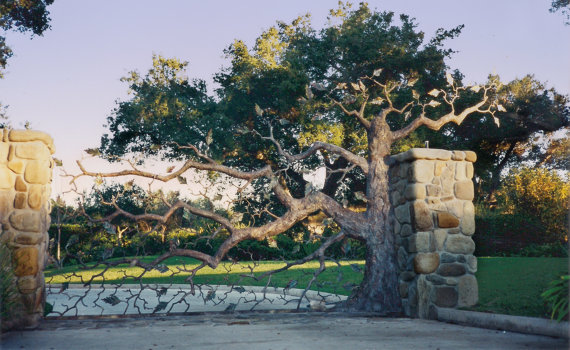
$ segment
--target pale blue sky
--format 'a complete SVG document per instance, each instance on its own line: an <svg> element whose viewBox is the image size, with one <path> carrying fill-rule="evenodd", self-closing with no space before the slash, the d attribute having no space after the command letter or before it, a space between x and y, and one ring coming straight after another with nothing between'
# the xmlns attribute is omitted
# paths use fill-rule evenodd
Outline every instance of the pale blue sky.
<svg viewBox="0 0 570 350"><path fill-rule="evenodd" d="M325 23L329 8L336 8L337 0L303 1L295 0L279 1L257 0L230 1L134 0L57 0L50 8L52 29L30 41L29 35L7 32L7 41L14 51L4 78L0 82L0 103L9 106L8 113L15 127L20 128L27 119L33 128L53 135L57 149L56 157L63 159L66 166L80 156L83 149L97 146L104 131L103 125L118 99L126 99L127 86L118 80L133 68L145 73L150 66L153 53L190 61L189 76L208 79L225 64L222 51L235 39L242 39L250 45L259 34L279 20L287 21L310 11L317 26ZM532 73L540 80L566 94L570 93L570 26L564 26L562 15L549 13L550 0L406 1L374 1L368 1L371 8L409 14L414 17L429 39L438 27L451 28L460 24L466 24L459 38L449 42L449 47L459 51L449 63L454 68L459 68L466 76L467 82L483 82L489 73L497 73L506 81Z"/></svg>

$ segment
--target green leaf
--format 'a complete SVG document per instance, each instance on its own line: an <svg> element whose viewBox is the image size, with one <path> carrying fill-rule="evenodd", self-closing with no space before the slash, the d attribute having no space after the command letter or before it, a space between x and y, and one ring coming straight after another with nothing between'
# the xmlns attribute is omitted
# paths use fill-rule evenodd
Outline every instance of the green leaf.
<svg viewBox="0 0 570 350"><path fill-rule="evenodd" d="M153 312L155 313L162 310L166 309L167 305L168 307L168 302L162 301L164 302L159 302L157 306L155 308Z"/></svg>
<svg viewBox="0 0 570 350"><path fill-rule="evenodd" d="M185 177L179 175L178 177L177 175L177 179L179 183L185 185L183 184L187 184L187 181Z"/></svg>
<svg viewBox="0 0 570 350"><path fill-rule="evenodd" d="M382 74L383 69L381 68L374 70L373 75L374 76L380 76L381 72Z"/></svg>
<svg viewBox="0 0 570 350"><path fill-rule="evenodd" d="M120 303L121 301L116 295L112 295L102 299L102 301L113 306L114 306Z"/></svg>
<svg viewBox="0 0 570 350"><path fill-rule="evenodd" d="M92 156L97 156L101 155L100 150L97 148L91 148L83 150L88 154Z"/></svg>

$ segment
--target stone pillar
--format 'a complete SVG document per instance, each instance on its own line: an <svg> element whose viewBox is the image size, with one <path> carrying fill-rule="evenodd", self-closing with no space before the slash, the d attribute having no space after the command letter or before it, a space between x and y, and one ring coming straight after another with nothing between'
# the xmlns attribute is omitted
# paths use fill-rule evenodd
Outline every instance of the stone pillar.
<svg viewBox="0 0 570 350"><path fill-rule="evenodd" d="M11 256L16 284L22 300L24 309L17 313L18 317L8 321L3 328L22 327L36 327L43 315L45 300L45 285L43 273L47 257L50 203L51 182L54 163L51 155L55 152L52 137L39 131L0 129L0 222L1 226L0 241L8 246Z"/></svg>
<svg viewBox="0 0 570 350"><path fill-rule="evenodd" d="M473 175L473 164L476 160L476 153L468 151L449 151L437 149L412 149L406 152L393 156L390 171L390 198L394 209L393 222L398 244L398 260L400 271L400 291L405 312L408 316L423 318L436 318L437 308L453 308L476 305L478 299L478 285L474 274L477 268L477 261L474 255L475 245L471 237L475 231Z"/></svg>

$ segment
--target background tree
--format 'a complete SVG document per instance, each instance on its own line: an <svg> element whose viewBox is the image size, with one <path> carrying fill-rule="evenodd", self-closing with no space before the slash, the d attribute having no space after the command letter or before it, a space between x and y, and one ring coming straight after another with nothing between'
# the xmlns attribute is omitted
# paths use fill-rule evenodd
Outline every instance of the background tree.
<svg viewBox="0 0 570 350"><path fill-rule="evenodd" d="M497 82L482 86L464 86L446 70L444 60L451 52L442 48L443 40L458 34L459 28L449 31L439 30L434 38L424 43L424 33L415 31L415 23L405 15L400 17L401 25L393 25L393 14L372 12L364 3L356 11L344 6L331 12L331 24L318 32L312 29L306 16L270 29L261 35L252 52L239 40L226 50L232 64L215 78L221 87L217 92L217 101L208 97L200 82L191 82L179 74L186 64L155 56L153 68L143 79L136 72L127 79L135 93L131 100L121 103L108 120L111 133L102 138L101 153L111 159L134 152L185 160L181 166L161 174L146 172L131 161L131 169L104 174L89 171L79 163L83 176L114 177L132 175L167 181L178 179L189 169L202 170L217 180L225 176L240 181L235 208L245 208L238 220L229 213L220 213L196 207L185 201L171 201L166 213L132 215L116 207L117 213L136 220L152 220L163 224L180 209L211 220L230 233L214 254L175 247L155 260L155 265L172 256L188 256L203 261L200 267L216 267L230 250L246 240L262 240L280 235L314 214L323 213L328 219L327 223L339 228L336 233L322 238L320 248L299 260L289 263L287 267L315 259L322 263L315 276L325 269L326 249L348 237L362 242L366 248L366 265L363 282L347 304L350 308L392 314L401 313L401 304L397 283L398 269L395 254L395 239L390 218L391 206L388 196L388 172L390 156L395 146L403 147L414 133L423 129L437 131L449 123L460 124L471 115L491 115L498 125L497 114L506 109L497 103ZM320 167L328 169L323 190L314 188L302 175Z"/></svg>

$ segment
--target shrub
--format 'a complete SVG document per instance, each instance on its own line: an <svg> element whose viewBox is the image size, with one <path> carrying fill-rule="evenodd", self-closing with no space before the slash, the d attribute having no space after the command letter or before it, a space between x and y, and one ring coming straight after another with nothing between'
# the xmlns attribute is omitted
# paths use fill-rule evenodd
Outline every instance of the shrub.
<svg viewBox="0 0 570 350"><path fill-rule="evenodd" d="M569 310L569 287L570 275L563 275L558 279L550 283L550 287L544 292L540 295L546 302L548 304L551 311L551 319L555 319L555 317L558 322L564 319L568 320Z"/></svg>

